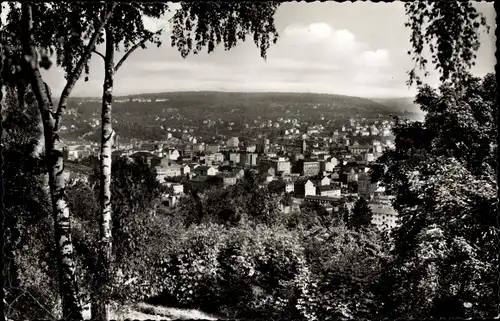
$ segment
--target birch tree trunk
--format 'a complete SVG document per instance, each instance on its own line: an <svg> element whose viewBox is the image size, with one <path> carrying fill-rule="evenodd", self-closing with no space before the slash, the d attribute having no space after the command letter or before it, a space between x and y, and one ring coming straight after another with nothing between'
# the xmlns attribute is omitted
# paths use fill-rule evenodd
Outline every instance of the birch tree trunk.
<svg viewBox="0 0 500 321"><path fill-rule="evenodd" d="M23 49L26 59L25 65L31 77L30 82L38 103L43 124L46 152L45 156L49 175L49 183L53 208L55 238L57 253L57 262L62 303L63 319L82 320L82 309L78 294L78 288L75 273L75 265L71 235L69 211L65 191L65 183L63 175L64 170L62 144L56 130L56 120L54 116L52 103L48 86L43 82L38 65L38 57L32 38L33 21L32 16L32 8L30 4L22 3L23 31L22 39Z"/></svg>
<svg viewBox="0 0 500 321"><path fill-rule="evenodd" d="M55 117L56 119L55 127L57 131L59 129L61 116L63 112L67 107L68 99L73 89L81 75L85 67L85 63L91 58L92 52L94 50L100 34L104 28L111 17L115 8L117 5L116 1L109 5L109 9L103 11L100 22L89 41L82 56L75 66L72 72L69 76L66 84L61 94L59 99L58 106Z"/></svg>
<svg viewBox="0 0 500 321"><path fill-rule="evenodd" d="M104 62L105 66L105 75L103 87L102 108L101 114L102 120L101 150L100 157L100 204L101 208L100 223L100 247L99 260L97 266L98 270L97 289L97 302L92 314L92 319L107 321L109 317L108 305L111 274L110 268L112 256L112 245L111 222L112 217L111 208L111 181L112 149L114 134L111 115L112 111L112 95L114 76L114 51L115 47L113 33L110 28L106 28L105 32L106 42L106 49Z"/></svg>
<svg viewBox="0 0 500 321"><path fill-rule="evenodd" d="M38 126L40 130L40 135L37 139L37 143L33 151L33 156L37 157L37 158L41 156L44 152L45 148L45 143L43 125L43 121L41 118Z"/></svg>

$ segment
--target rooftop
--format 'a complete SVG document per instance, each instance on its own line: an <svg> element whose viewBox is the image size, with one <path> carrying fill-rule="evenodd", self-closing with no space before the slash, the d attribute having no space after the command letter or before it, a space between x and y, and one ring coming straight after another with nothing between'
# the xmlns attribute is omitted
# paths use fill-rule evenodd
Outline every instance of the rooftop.
<svg viewBox="0 0 500 321"><path fill-rule="evenodd" d="M369 206L373 213L376 214L394 215L398 215L397 211L390 205L380 204L376 204L370 203Z"/></svg>

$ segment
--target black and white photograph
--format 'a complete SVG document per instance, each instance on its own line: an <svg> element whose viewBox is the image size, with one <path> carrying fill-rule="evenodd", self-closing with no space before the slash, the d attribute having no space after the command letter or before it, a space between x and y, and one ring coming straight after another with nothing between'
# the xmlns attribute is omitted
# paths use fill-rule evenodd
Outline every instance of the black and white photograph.
<svg viewBox="0 0 500 321"><path fill-rule="evenodd" d="M478 1L256 1L65 1L2 1L0 15L0 118L1 130L0 185L2 221L2 320L257 320L345 321L355 319L500 319L500 238L498 190L498 116L496 65L496 11L494 2Z"/></svg>

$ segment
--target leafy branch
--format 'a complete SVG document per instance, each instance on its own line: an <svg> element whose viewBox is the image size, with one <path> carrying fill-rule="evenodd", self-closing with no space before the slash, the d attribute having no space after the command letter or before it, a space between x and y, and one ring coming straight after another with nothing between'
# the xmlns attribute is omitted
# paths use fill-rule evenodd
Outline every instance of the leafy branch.
<svg viewBox="0 0 500 321"><path fill-rule="evenodd" d="M410 87L414 82L421 86L422 80L417 74L417 69L424 70L424 76L430 75L427 70L428 60L424 58L423 53L426 43L431 54L432 62L440 73L440 81L444 82L450 79L455 83L460 83L468 78L467 71L475 64L476 52L480 45L479 34L482 26L489 33L489 27L483 14L477 11L472 2L466 1L409 1L404 3L408 21L404 24L411 29L410 41L412 48L408 53L416 64L408 73L409 79L407 83Z"/></svg>

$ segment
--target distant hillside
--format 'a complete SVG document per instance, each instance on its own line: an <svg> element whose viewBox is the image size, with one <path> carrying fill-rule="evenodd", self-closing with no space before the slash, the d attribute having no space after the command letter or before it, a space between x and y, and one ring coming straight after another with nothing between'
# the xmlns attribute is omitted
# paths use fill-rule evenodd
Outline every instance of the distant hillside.
<svg viewBox="0 0 500 321"><path fill-rule="evenodd" d="M276 121L280 118L298 118L303 125L312 124L342 123L352 117L360 117L368 119L385 118L392 114L401 114L396 110L386 105L369 99L342 95L303 93L255 93L233 92L217 92L203 91L201 92L173 92L145 94L114 97L113 112L113 119L117 122L114 126L122 136L130 137L135 135L139 138L154 132L153 137L163 137L170 127L187 127L199 130L206 127L217 128L218 134L235 134L258 119ZM100 119L101 103L99 98L71 98L68 104L68 110L73 114L73 121L63 121L66 125L82 128L74 131L81 135L87 132L97 132L97 128L82 127L82 119L87 121ZM212 125L203 125L209 120Z"/></svg>
<svg viewBox="0 0 500 321"><path fill-rule="evenodd" d="M137 107L143 111L145 107L148 111L160 110L166 107L184 109L217 109L222 113L235 108L245 112L250 112L251 116L264 117L274 108L297 107L299 112L303 109L316 108L322 112L335 111L351 114L361 113L365 116L379 113L386 114L393 112L384 105L369 99L349 96L325 94L303 93L254 93L232 92L215 92L204 91L200 92L173 92L144 94L124 96L115 96L113 100L136 99L151 99L152 101L147 107L142 104L134 103L121 103L115 106L132 113ZM92 104L86 104L86 109L93 112L100 110L100 103L96 102ZM89 101L89 98L73 98L72 102ZM167 100L159 102L154 102L155 99Z"/></svg>
<svg viewBox="0 0 500 321"><path fill-rule="evenodd" d="M401 97L399 98L372 98L371 100L386 106L391 109L395 111L401 112L422 113L418 104L414 103L414 97Z"/></svg>

